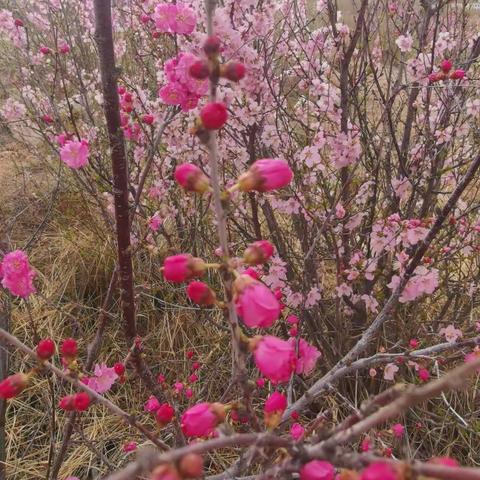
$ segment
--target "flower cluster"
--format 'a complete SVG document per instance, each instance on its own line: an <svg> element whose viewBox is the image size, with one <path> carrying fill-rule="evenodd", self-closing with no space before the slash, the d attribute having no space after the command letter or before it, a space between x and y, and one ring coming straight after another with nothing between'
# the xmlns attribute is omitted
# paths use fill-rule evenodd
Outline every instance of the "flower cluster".
<svg viewBox="0 0 480 480"><path fill-rule="evenodd" d="M15 250L5 255L0 263L0 277L3 287L9 290L12 295L18 296L26 298L37 290L33 284L36 273L31 267L26 253L20 250Z"/></svg>

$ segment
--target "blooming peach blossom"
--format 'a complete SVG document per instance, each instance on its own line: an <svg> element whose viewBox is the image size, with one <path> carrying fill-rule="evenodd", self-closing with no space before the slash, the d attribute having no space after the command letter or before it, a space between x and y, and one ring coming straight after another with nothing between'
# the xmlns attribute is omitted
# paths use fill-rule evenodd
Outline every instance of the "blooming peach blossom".
<svg viewBox="0 0 480 480"><path fill-rule="evenodd" d="M88 164L89 147L86 141L77 141L71 140L67 141L60 151L60 157L62 161L72 169L78 169L82 168Z"/></svg>
<svg viewBox="0 0 480 480"><path fill-rule="evenodd" d="M335 473L335 469L333 465L329 462L322 460L312 460L303 466L300 471L300 480L334 480Z"/></svg>
<svg viewBox="0 0 480 480"><path fill-rule="evenodd" d="M295 368L295 352L294 347L291 343L272 336L264 336L258 342L254 350L254 359L257 367L265 377L267 377L273 384L284 383L289 380Z"/></svg>

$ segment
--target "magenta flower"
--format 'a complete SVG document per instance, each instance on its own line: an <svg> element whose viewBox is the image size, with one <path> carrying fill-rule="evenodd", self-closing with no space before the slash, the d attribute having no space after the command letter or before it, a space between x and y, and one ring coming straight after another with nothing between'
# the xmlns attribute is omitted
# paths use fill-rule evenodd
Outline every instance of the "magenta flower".
<svg viewBox="0 0 480 480"><path fill-rule="evenodd" d="M182 415L181 422L181 427L184 434L189 437L204 437L210 435L214 430L218 423L218 418L210 403L204 402L196 405L190 408Z"/></svg>
<svg viewBox="0 0 480 480"><path fill-rule="evenodd" d="M161 3L163 4L158 4L155 8L154 14L152 16L156 27L158 31L166 33L170 31L169 19L175 16L176 10L176 4L169 4Z"/></svg>
<svg viewBox="0 0 480 480"><path fill-rule="evenodd" d="M167 257L164 262L163 272L165 280L177 283L180 283L202 275L206 268L205 263L199 258L194 257L189 254L180 254Z"/></svg>
<svg viewBox="0 0 480 480"><path fill-rule="evenodd" d="M335 469L333 465L326 461L318 460L314 460L305 464L300 471L300 480L334 480L335 473Z"/></svg>
<svg viewBox="0 0 480 480"><path fill-rule="evenodd" d="M159 91L159 96L163 102L169 105L178 105L186 100L186 94L184 90L179 83L169 83L162 87Z"/></svg>
<svg viewBox="0 0 480 480"><path fill-rule="evenodd" d="M291 426L290 431L290 435L294 441L298 441L302 439L305 433L305 429L302 425L298 423L295 423Z"/></svg>
<svg viewBox="0 0 480 480"><path fill-rule="evenodd" d="M264 336L258 342L255 347L254 354L254 359L257 367L263 375L269 379L274 384L283 383L288 382L295 368L295 352L292 344L273 336Z"/></svg>
<svg viewBox="0 0 480 480"><path fill-rule="evenodd" d="M153 396L150 396L146 403L144 405L144 411L152 413L152 412L156 412L160 407L160 404L156 397L152 395Z"/></svg>
<svg viewBox="0 0 480 480"><path fill-rule="evenodd" d="M210 184L209 180L199 167L193 164L185 163L177 166L174 173L174 178L179 185L187 191L191 192L202 193L206 192L210 188Z"/></svg>
<svg viewBox="0 0 480 480"><path fill-rule="evenodd" d="M71 141L66 142L60 151L60 157L63 162L68 166L73 169L79 169L83 167L88 164L89 147L86 141Z"/></svg>
<svg viewBox="0 0 480 480"><path fill-rule="evenodd" d="M36 272L31 267L29 263L28 256L22 250L16 250L5 255L0 263L0 277L2 280L2 286L10 291L10 294L26 298L31 294L36 292L36 289L33 284L33 280L36 276Z"/></svg>
<svg viewBox="0 0 480 480"><path fill-rule="evenodd" d="M373 463L363 471L360 480L397 480L398 478L397 474L391 466L387 464L379 462L375 462L377 463Z"/></svg>
<svg viewBox="0 0 480 480"><path fill-rule="evenodd" d="M237 313L241 317L244 324L250 328L267 328L273 325L278 318L281 310L280 304L274 294L262 283L253 279L247 275L241 275L234 281L235 301L235 305Z"/></svg>
<svg viewBox="0 0 480 480"><path fill-rule="evenodd" d="M399 424L396 424L392 426L392 432L395 438L400 438L404 435L405 431L405 427L403 425Z"/></svg>
<svg viewBox="0 0 480 480"><path fill-rule="evenodd" d="M265 192L281 188L289 184L293 177L293 173L286 161L282 159L274 158L276 159L262 159L255 161L248 171L240 176L238 183L240 190L247 192L254 191Z"/></svg>

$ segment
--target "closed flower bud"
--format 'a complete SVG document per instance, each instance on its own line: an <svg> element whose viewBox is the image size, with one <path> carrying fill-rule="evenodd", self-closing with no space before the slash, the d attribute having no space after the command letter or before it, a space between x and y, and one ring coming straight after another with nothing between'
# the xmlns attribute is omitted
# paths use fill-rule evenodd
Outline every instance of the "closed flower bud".
<svg viewBox="0 0 480 480"><path fill-rule="evenodd" d="M55 352L55 344L53 340L48 338L40 340L37 346L36 351L38 357L42 360L47 360L51 358L54 354Z"/></svg>
<svg viewBox="0 0 480 480"><path fill-rule="evenodd" d="M158 408L155 413L155 417L158 424L163 427L170 423L173 418L175 414L174 408L168 403L162 403Z"/></svg>
<svg viewBox="0 0 480 480"><path fill-rule="evenodd" d="M163 464L156 467L152 472L150 476L150 480L181 480L181 477L176 469L173 465L169 464Z"/></svg>
<svg viewBox="0 0 480 480"><path fill-rule="evenodd" d="M192 281L188 286L186 290L188 296L191 301L201 306L210 306L216 304L216 296L212 289L206 284L202 282L198 281Z"/></svg>
<svg viewBox="0 0 480 480"><path fill-rule="evenodd" d="M113 368L114 368L115 373L120 376L124 375L125 371L125 366L123 363L119 362L118 362L116 363L115 363Z"/></svg>
<svg viewBox="0 0 480 480"><path fill-rule="evenodd" d="M220 72L222 77L226 78L231 81L237 82L244 78L246 71L245 65L240 62L229 62L222 66Z"/></svg>
<svg viewBox="0 0 480 480"><path fill-rule="evenodd" d="M44 55L47 55L51 53L51 49L49 47L43 46L42 46L39 51Z"/></svg>
<svg viewBox="0 0 480 480"><path fill-rule="evenodd" d="M286 396L277 391L271 394L267 399L265 403L264 410L264 422L268 429L272 429L276 428L280 423L283 414L287 407L287 401Z"/></svg>
<svg viewBox="0 0 480 480"><path fill-rule="evenodd" d="M212 434L217 425L224 420L225 411L223 405L219 404L211 404L206 402L202 402L192 407L185 411L181 419L181 427L184 434L188 437L205 437Z"/></svg>
<svg viewBox="0 0 480 480"><path fill-rule="evenodd" d="M228 118L228 112L226 106L221 102L211 102L206 105L201 109L200 114L200 119L203 127L207 130L217 130L223 127L223 125L227 122Z"/></svg>
<svg viewBox="0 0 480 480"><path fill-rule="evenodd" d="M266 263L272 256L274 252L274 248L272 244L265 240L261 240L253 243L249 245L245 251L243 259L244 259L244 262L250 265L254 265Z"/></svg>
<svg viewBox="0 0 480 480"><path fill-rule="evenodd" d="M220 52L220 47L221 43L219 38L215 36L209 36L205 41L203 47L203 49L208 58L215 58Z"/></svg>
<svg viewBox="0 0 480 480"><path fill-rule="evenodd" d="M178 184L187 191L199 193L203 193L209 190L210 184L208 177L204 174L200 168L192 164L185 163L176 167L174 177Z"/></svg>
<svg viewBox="0 0 480 480"><path fill-rule="evenodd" d="M203 458L200 454L190 453L182 457L179 463L179 471L180 475L184 478L190 479L197 478L203 476L204 469L203 466Z"/></svg>
<svg viewBox="0 0 480 480"><path fill-rule="evenodd" d="M66 411L77 411L79 412L87 410L91 403L89 395L85 392L80 392L75 394L69 395L61 398L59 402L59 408L60 408Z"/></svg>
<svg viewBox="0 0 480 480"><path fill-rule="evenodd" d="M455 80L460 80L464 78L465 76L465 71L462 69L457 69L450 74L450 79Z"/></svg>
<svg viewBox="0 0 480 480"><path fill-rule="evenodd" d="M145 114L144 116L143 114L142 121L143 123L148 125L152 125L154 121L154 116L151 114Z"/></svg>
<svg viewBox="0 0 480 480"><path fill-rule="evenodd" d="M70 360L75 359L78 353L78 346L76 340L72 338L68 338L63 341L61 346L60 349L61 354L65 359Z"/></svg>
<svg viewBox="0 0 480 480"><path fill-rule="evenodd" d="M29 375L22 373L18 373L5 378L0 384L0 399L4 400L16 397L19 394L28 386L29 379Z"/></svg>
<svg viewBox="0 0 480 480"><path fill-rule="evenodd" d="M24 22L20 19L15 19L14 23L16 27L22 27L24 26Z"/></svg>
<svg viewBox="0 0 480 480"><path fill-rule="evenodd" d="M260 282L247 275L240 275L233 283L235 307L237 312L246 326L250 328L267 328L273 325L280 315L280 304L270 289Z"/></svg>
<svg viewBox="0 0 480 480"><path fill-rule="evenodd" d="M206 269L205 262L201 259L188 254L181 254L167 257L164 262L163 273L165 280L177 283L180 283L189 280L193 278L202 276Z"/></svg>
<svg viewBox="0 0 480 480"><path fill-rule="evenodd" d="M201 80L208 78L210 71L209 73L209 68L208 63L203 60L197 60L190 66L189 71L190 76L191 76L196 79Z"/></svg>
<svg viewBox="0 0 480 480"><path fill-rule="evenodd" d="M300 480L334 480L335 476L335 469L333 465L329 462L321 460L314 460L307 463L301 468L300 473Z"/></svg>
<svg viewBox="0 0 480 480"><path fill-rule="evenodd" d="M446 59L444 59L440 64L440 69L446 74L448 74L452 68L453 66L452 62L450 60Z"/></svg>
<svg viewBox="0 0 480 480"><path fill-rule="evenodd" d="M281 159L260 159L253 164L248 171L240 176L238 183L240 190L245 192L254 191L265 192L277 189L289 184L293 177L293 173L285 160Z"/></svg>

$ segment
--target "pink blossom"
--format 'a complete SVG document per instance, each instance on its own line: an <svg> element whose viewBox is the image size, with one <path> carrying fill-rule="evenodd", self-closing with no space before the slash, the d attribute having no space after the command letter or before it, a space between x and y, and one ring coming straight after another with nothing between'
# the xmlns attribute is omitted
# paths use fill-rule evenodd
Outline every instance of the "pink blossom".
<svg viewBox="0 0 480 480"><path fill-rule="evenodd" d="M88 144L85 140L79 141L75 141L71 140L67 141L60 151L60 158L65 164L71 168L76 169L80 169L88 164L88 160L89 150Z"/></svg>
<svg viewBox="0 0 480 480"><path fill-rule="evenodd" d="M162 220L159 214L159 212L155 212L155 214L148 220L148 224L151 230L154 230L152 231L157 232L159 229L162 223Z"/></svg>
<svg viewBox="0 0 480 480"><path fill-rule="evenodd" d="M335 208L335 214L336 218L341 219L343 219L344 218L346 213L345 209L341 203L338 203Z"/></svg>
<svg viewBox="0 0 480 480"><path fill-rule="evenodd" d="M272 336L265 336L260 339L255 347L254 354L254 359L257 367L265 377L267 377L273 384L284 383L289 380L295 368L295 352L292 343L280 339Z"/></svg>
<svg viewBox="0 0 480 480"><path fill-rule="evenodd" d="M152 16L156 27L158 31L166 33L169 32L170 28L169 19L175 15L176 11L176 4L169 4L161 3L163 4L158 4L155 8L154 14Z"/></svg>
<svg viewBox="0 0 480 480"><path fill-rule="evenodd" d="M300 480L334 480L335 473L335 469L333 465L329 462L321 460L314 460L307 463L301 468L300 473Z"/></svg>
<svg viewBox="0 0 480 480"><path fill-rule="evenodd" d="M172 282L179 283L183 282L202 275L205 270L205 263L200 259L188 254L179 254L177 255L169 256L164 260L163 273L165 280Z"/></svg>
<svg viewBox="0 0 480 480"><path fill-rule="evenodd" d="M244 324L250 328L266 328L271 327L278 318L280 314L280 305L274 294L265 285L258 281L254 280L249 276L242 275L234 281L235 299L235 307Z"/></svg>
<svg viewBox="0 0 480 480"><path fill-rule="evenodd" d="M405 431L405 427L403 425L399 424L396 424L391 427L393 434L396 438L400 438L404 435Z"/></svg>
<svg viewBox="0 0 480 480"><path fill-rule="evenodd" d="M384 379L388 381L394 381L394 377L397 372L399 371L399 367L393 363L390 363L385 366L384 371Z"/></svg>
<svg viewBox="0 0 480 480"><path fill-rule="evenodd" d="M370 465L363 471L361 475L360 480L398 480L398 477L395 471L390 465L381 462L377 462Z"/></svg>
<svg viewBox="0 0 480 480"><path fill-rule="evenodd" d="M108 391L112 386L118 377L113 367L109 367L104 363L95 365L94 376L89 378L88 386L98 393L102 394Z"/></svg>
<svg viewBox="0 0 480 480"><path fill-rule="evenodd" d="M161 88L159 91L159 96L163 102L169 105L179 105L187 99L186 94L184 90L180 84L176 83L169 83Z"/></svg>
<svg viewBox="0 0 480 480"><path fill-rule="evenodd" d="M315 366L317 359L321 357L321 352L314 346L310 344L303 339L299 339L298 350L298 357L296 363L296 373L299 374L309 375L313 370ZM287 341L295 348L297 340L292 338Z"/></svg>
<svg viewBox="0 0 480 480"><path fill-rule="evenodd" d="M177 3L175 11L171 12L168 20L170 29L174 33L188 35L192 33L195 28L196 23L196 19L194 11L190 8L180 3Z"/></svg>
<svg viewBox="0 0 480 480"><path fill-rule="evenodd" d="M214 411L213 411L211 403L203 402L205 403L200 403L190 408L182 415L181 422L181 427L184 434L189 437L204 437L210 435L214 430L218 422L218 418Z"/></svg>
<svg viewBox="0 0 480 480"><path fill-rule="evenodd" d="M430 374L428 370L424 368L422 368L418 370L418 375L421 381L426 382L430 379Z"/></svg>
<svg viewBox="0 0 480 480"><path fill-rule="evenodd" d="M149 412L155 412L160 408L160 404L156 397L152 395L153 396L150 396L146 403L144 405L144 411Z"/></svg>
<svg viewBox="0 0 480 480"><path fill-rule="evenodd" d="M455 328L453 324L449 324L446 328L441 328L439 332L440 335L444 335L447 342L451 343L455 343L459 337L460 339L463 335L463 334L461 330Z"/></svg>
<svg viewBox="0 0 480 480"><path fill-rule="evenodd" d="M290 435L294 441L298 441L302 439L305 434L305 429L302 425L298 423L295 423L291 426L290 431Z"/></svg>
<svg viewBox="0 0 480 480"><path fill-rule="evenodd" d="M26 298L31 294L36 292L36 289L33 284L36 273L31 267L26 253L21 250L15 250L5 255L0 263L0 277L2 280L2 286L10 291L10 294Z"/></svg>
<svg viewBox="0 0 480 480"><path fill-rule="evenodd" d="M405 53L410 51L413 45L413 40L411 34L406 34L408 35L401 35L397 38L395 42L398 47L402 53Z"/></svg>

